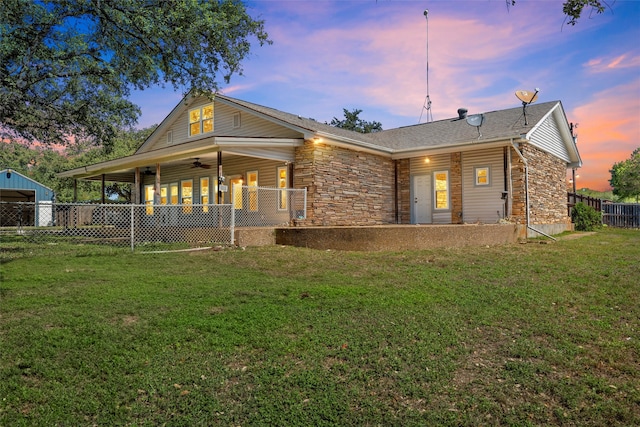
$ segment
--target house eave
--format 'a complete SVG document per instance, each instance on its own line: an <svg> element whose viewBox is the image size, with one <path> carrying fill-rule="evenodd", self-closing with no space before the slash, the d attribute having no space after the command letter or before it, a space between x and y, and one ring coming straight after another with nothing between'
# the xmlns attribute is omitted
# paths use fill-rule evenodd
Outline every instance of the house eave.
<svg viewBox="0 0 640 427"><path fill-rule="evenodd" d="M414 147L405 149L395 150L391 157L395 160L417 157L425 155L430 155L443 154L455 152L461 152L507 146L513 142L522 141L519 135L508 138L503 137L478 141L470 141L454 144L439 145L428 147Z"/></svg>

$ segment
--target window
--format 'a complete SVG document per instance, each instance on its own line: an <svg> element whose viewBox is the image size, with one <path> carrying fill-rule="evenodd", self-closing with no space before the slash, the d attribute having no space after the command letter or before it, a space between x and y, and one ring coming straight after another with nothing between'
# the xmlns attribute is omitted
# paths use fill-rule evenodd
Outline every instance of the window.
<svg viewBox="0 0 640 427"><path fill-rule="evenodd" d="M192 213L192 209L191 205L193 204L193 180L182 180L181 183L181 204L183 205L182 209L183 213L187 214Z"/></svg>
<svg viewBox="0 0 640 427"><path fill-rule="evenodd" d="M209 189L210 191L209 184L209 177L201 177L200 180L200 202L203 206L202 207L202 212L209 212L209 207L207 206L210 202Z"/></svg>
<svg viewBox="0 0 640 427"><path fill-rule="evenodd" d="M160 204L163 205L167 205L168 199L168 187L165 183L165 185L162 185L160 189Z"/></svg>
<svg viewBox="0 0 640 427"><path fill-rule="evenodd" d="M475 185L478 186L487 186L490 184L489 173L489 167L476 167L475 170Z"/></svg>
<svg viewBox="0 0 640 427"><path fill-rule="evenodd" d="M235 209L243 209L243 201L242 188L243 182L242 178L235 178L230 180L230 184L229 186L232 192L230 200L233 205Z"/></svg>
<svg viewBox="0 0 640 427"><path fill-rule="evenodd" d="M205 133L212 132L214 127L213 118L213 104L208 104L201 107L189 110L189 136L199 135Z"/></svg>
<svg viewBox="0 0 640 427"><path fill-rule="evenodd" d="M178 203L178 183L173 183L169 184L170 204L175 205L179 204Z"/></svg>
<svg viewBox="0 0 640 427"><path fill-rule="evenodd" d="M258 210L258 171L252 171L247 173L247 179L249 202L249 210L254 211Z"/></svg>
<svg viewBox="0 0 640 427"><path fill-rule="evenodd" d="M287 170L289 169L285 166L281 167L278 167L277 172L277 185L279 189L286 189L288 185L288 176ZM279 190L278 203L278 210L287 210L287 191L283 190Z"/></svg>
<svg viewBox="0 0 640 427"><path fill-rule="evenodd" d="M448 175L448 171L438 171L434 173L434 182L435 204L435 209L449 209L449 198Z"/></svg>
<svg viewBox="0 0 640 427"><path fill-rule="evenodd" d="M146 208L145 209L147 215L153 215L154 210L153 206L154 202L154 185L145 185L144 187L145 201Z"/></svg>

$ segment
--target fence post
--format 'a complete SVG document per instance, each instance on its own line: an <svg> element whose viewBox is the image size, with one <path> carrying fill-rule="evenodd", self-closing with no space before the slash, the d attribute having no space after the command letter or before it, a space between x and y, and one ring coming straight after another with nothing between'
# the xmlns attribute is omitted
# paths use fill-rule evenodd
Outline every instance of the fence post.
<svg viewBox="0 0 640 427"><path fill-rule="evenodd" d="M306 220L307 216L307 187L305 187L304 190L304 195L303 200L304 198L304 205L303 203L304 209L304 217Z"/></svg>
<svg viewBox="0 0 640 427"><path fill-rule="evenodd" d="M232 203L230 206L231 213L230 216L230 245L232 246L234 245L235 221L235 205Z"/></svg>
<svg viewBox="0 0 640 427"><path fill-rule="evenodd" d="M130 240L131 250L133 253L134 249L135 238L134 231L135 227L134 226L134 206L132 203L130 206Z"/></svg>

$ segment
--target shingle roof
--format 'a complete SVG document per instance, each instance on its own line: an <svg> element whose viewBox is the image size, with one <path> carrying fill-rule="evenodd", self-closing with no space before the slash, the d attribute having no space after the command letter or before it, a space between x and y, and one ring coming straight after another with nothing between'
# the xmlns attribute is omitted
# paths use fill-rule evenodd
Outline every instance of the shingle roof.
<svg viewBox="0 0 640 427"><path fill-rule="evenodd" d="M522 106L515 108L482 113L484 117L482 125L479 129L474 126L469 125L465 119L454 118L388 130L371 135L374 143L396 150L403 149L452 145L473 142L481 142L490 140L516 138L531 131L560 101L555 101L536 104L532 104L526 107L527 124L525 126L525 119Z"/></svg>
<svg viewBox="0 0 640 427"><path fill-rule="evenodd" d="M526 109L527 125L524 118L522 106L513 108L482 113L485 119L480 129L481 137L479 137L477 128L468 124L466 120L457 117L426 123L386 130L380 132L365 134L336 127L275 109L248 102L222 95L215 96L248 109L267 116L289 125L315 133L323 133L343 139L347 139L377 146L386 151L393 150L427 148L475 142L479 143L490 140L516 138L531 131L560 101L554 101L528 105Z"/></svg>

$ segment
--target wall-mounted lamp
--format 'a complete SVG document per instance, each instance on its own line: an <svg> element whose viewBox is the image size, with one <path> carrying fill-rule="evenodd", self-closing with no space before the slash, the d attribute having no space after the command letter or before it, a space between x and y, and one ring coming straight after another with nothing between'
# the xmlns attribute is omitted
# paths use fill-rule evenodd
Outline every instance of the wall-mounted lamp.
<svg viewBox="0 0 640 427"><path fill-rule="evenodd" d="M322 139L319 137L316 137L312 138L312 139L314 143L314 144L318 144L322 142Z"/></svg>
<svg viewBox="0 0 640 427"><path fill-rule="evenodd" d="M426 164L430 163L430 160L427 156L424 161Z"/></svg>
<svg viewBox="0 0 640 427"><path fill-rule="evenodd" d="M12 170L10 169L8 169L6 173L7 180L8 179L10 179L12 174Z"/></svg>

